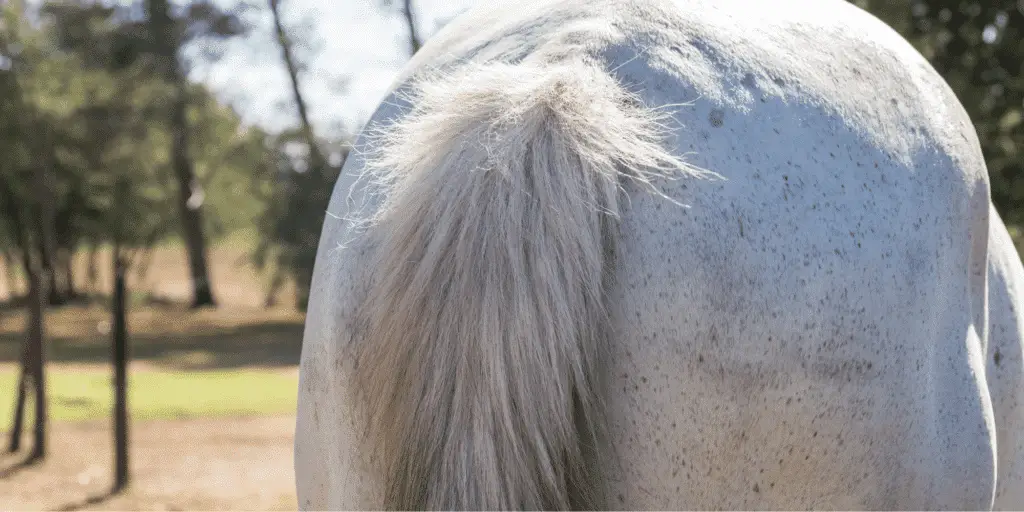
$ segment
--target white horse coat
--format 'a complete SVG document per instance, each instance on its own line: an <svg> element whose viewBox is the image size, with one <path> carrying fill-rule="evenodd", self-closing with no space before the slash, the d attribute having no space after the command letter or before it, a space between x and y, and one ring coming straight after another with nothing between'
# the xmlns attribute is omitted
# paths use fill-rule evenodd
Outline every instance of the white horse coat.
<svg viewBox="0 0 1024 512"><path fill-rule="evenodd" d="M314 272L302 355L296 442L297 491L302 509L597 507L639 509L936 509L1024 508L1024 422L1022 362L1024 270L1002 222L991 208L987 173L973 126L949 87L911 46L880 21L842 0L747 1L733 0L526 0L478 7L452 22L415 56L371 120L381 137L362 135L335 188ZM668 138L652 146L655 126L668 129ZM492 192L523 188L525 199ZM608 182L621 185L618 199L609 195ZM720 175L708 180L696 168Z"/></svg>

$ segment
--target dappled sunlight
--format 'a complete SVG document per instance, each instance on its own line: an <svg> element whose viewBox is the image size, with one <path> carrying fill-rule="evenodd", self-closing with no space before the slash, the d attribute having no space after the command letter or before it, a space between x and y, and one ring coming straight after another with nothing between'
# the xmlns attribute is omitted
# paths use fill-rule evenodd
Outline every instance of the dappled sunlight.
<svg viewBox="0 0 1024 512"><path fill-rule="evenodd" d="M130 350L132 360L170 368L186 369L261 366L277 367L297 364L301 346L303 315L289 310L225 309L193 311L182 309L145 308L132 311L129 316ZM83 362L108 364L110 359L110 339L103 322L109 322L109 312L98 308L69 307L50 311L47 317L48 359L53 362ZM5 315L0 324L0 365L13 363L17 360L23 336L24 314L19 311Z"/></svg>

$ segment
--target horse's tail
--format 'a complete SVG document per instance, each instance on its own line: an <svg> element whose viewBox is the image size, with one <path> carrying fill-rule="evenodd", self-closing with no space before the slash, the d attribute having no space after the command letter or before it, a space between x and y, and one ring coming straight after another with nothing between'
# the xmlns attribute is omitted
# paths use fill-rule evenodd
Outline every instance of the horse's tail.
<svg viewBox="0 0 1024 512"><path fill-rule="evenodd" d="M644 106L609 75L590 63L574 62L539 66L498 64L470 65L453 74L428 76L415 82L410 94L411 111L377 132L375 152L368 155L368 173L386 190L380 210L366 224L376 257L366 302L361 306L354 386L365 404L375 463L382 471L385 507L403 509L543 509L603 506L590 457L600 428L599 360L608 331L606 286L613 269L616 218L620 207L620 179L629 179L650 187L653 176L691 170L662 146L666 115Z"/></svg>

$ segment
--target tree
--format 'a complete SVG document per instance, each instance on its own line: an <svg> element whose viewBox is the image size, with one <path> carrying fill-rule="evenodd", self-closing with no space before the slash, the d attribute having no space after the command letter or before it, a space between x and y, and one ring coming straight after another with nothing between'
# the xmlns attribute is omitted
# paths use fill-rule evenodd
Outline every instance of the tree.
<svg viewBox="0 0 1024 512"><path fill-rule="evenodd" d="M300 78L301 65L297 61L292 42L281 16L281 0L267 0L273 20L275 37L285 69L289 77L292 94L299 121L299 130L281 135L275 141L275 158L265 168L270 172L267 176L272 190L261 226L265 235L254 256L258 267L267 268L272 251L275 257L274 273L267 301L268 306L274 301L273 297L283 280L283 271L290 271L297 288L297 308L305 310L315 257L324 215L330 200L330 192L347 155L347 147L336 153L339 157L333 164L326 157L308 114L307 103L301 91Z"/></svg>
<svg viewBox="0 0 1024 512"><path fill-rule="evenodd" d="M79 246L116 242L120 276L132 268L131 253L137 255L166 236L175 223L171 213L177 197L170 155L175 137L166 120L166 99L184 86L188 97L188 141L197 181L220 191L233 182L235 187L250 176L253 162L263 162L268 154L261 131L243 130L238 115L214 101L208 90L196 84L173 84L153 72L156 53L149 49L148 21L121 5L65 0L42 3L39 20L28 23L23 2L0 3L0 152L0 241L8 261L17 260L24 268L29 284L27 337L23 344L10 449L19 450L27 402L34 390L36 413L34 457L45 455L46 421L44 319L45 298L55 289L73 293L70 257ZM208 32L227 32L216 13L196 2L178 19L193 40ZM258 204L238 208L237 203L254 203L251 195L219 207L235 214L233 226L250 224L257 214ZM126 382L117 378L115 393L123 394ZM235 211L249 211L250 220Z"/></svg>
<svg viewBox="0 0 1024 512"><path fill-rule="evenodd" d="M178 26L171 17L168 0L147 0L149 23L149 33L151 46L158 58L158 68L166 81L175 87L169 110L169 125L172 132L172 163L179 189L179 198L178 202L184 239L186 244L193 285L193 307L211 306L215 303L208 271L206 239L203 233L201 208L203 203L202 191L196 179L188 146L187 92L186 81L179 64L178 57L181 46L181 40Z"/></svg>
<svg viewBox="0 0 1024 512"><path fill-rule="evenodd" d="M383 7L386 9L394 8L397 3L399 14L402 16L403 22L408 33L410 56L418 52L422 45L422 42L417 25L417 18L412 4L412 0L383 0Z"/></svg>
<svg viewBox="0 0 1024 512"><path fill-rule="evenodd" d="M205 87L184 80L171 83L163 63L177 63L182 79L189 64L197 61L180 57L200 47L206 56L216 57L217 43L242 30L234 14L221 12L208 3L194 1L173 10L172 20L180 41L179 54L170 60L155 50L150 20L132 6L66 0L43 3L44 30L60 53L46 62L56 64L42 83L60 84L44 91L54 104L68 106L55 114L60 120L56 139L61 148L58 164L64 180L58 207L58 255L69 254L84 244L94 248L110 239L109 209L115 204L112 193L117 176L129 176L132 210L125 243L126 261L140 259L139 264L128 264L135 272L144 273L153 246L164 239L176 225L181 226L180 162L180 134L168 115L177 99L185 97L187 132L184 142L193 179L192 204L202 204L200 233L204 247L209 239L255 223L261 206L244 186L267 153L261 131L243 127L235 111L217 102ZM95 284L95 260L88 266L89 282Z"/></svg>
<svg viewBox="0 0 1024 512"><path fill-rule="evenodd" d="M281 0L268 0L274 23L276 40L282 55L282 59L289 77L293 97L299 118L303 137L308 145L310 162L315 167L326 165L326 161L320 149L314 133L313 127L308 116L307 104L301 92L299 77L299 68L293 53L293 44L286 31L281 18L279 6Z"/></svg>
<svg viewBox="0 0 1024 512"><path fill-rule="evenodd" d="M113 412L115 456L115 463L113 493L125 488L129 482L128 437L127 373L128 350L126 304L125 265L121 248L121 233L116 233L113 254L113 271L112 330L112 355L114 371L114 407ZM118 191L123 194L128 194L129 188L126 180L119 180L117 184Z"/></svg>
<svg viewBox="0 0 1024 512"><path fill-rule="evenodd" d="M35 133L47 120L26 98L22 74L33 56L24 51L21 33L24 17L24 4L5 4L0 11L0 56L6 64L0 71L0 92L6 100L0 107L0 124L6 128L0 136L0 144L5 157L0 164L0 201L10 232L16 233L29 283L28 307L30 312L26 338L23 342L19 387L10 447L13 452L19 448L27 387L30 382L35 391L34 445L29 460L40 460L46 455L47 411L44 338L44 319L46 292L49 288L50 274L42 261L47 206L52 200L47 163L40 166L33 163L49 159L52 149L43 144L29 143L20 133Z"/></svg>
<svg viewBox="0 0 1024 512"><path fill-rule="evenodd" d="M8 180L9 175L0 179L0 194L4 203L8 221L14 225L19 234L23 263L29 281L27 305L29 309L26 338L23 342L19 380L9 450L13 452L19 450L26 398L30 382L35 392L34 444L29 460L41 460L46 454L47 399L46 394L44 332L44 318L46 302L45 292L48 288L50 275L41 261L42 257L39 241L40 223L29 221L41 210L40 203L48 199L44 196L26 200L24 193L20 197ZM38 171L32 180L37 195L44 190L42 175Z"/></svg>
<svg viewBox="0 0 1024 512"><path fill-rule="evenodd" d="M141 128L159 138L167 135L167 167L176 192L173 197L188 258L193 287L192 305L197 307L215 304L208 266L208 232L217 219L207 219L208 196L204 187L208 181L199 170L202 158L210 153L206 147L223 141L196 140L196 102L206 102L205 89L190 83L186 78L189 61L183 58L183 48L191 47L201 48L204 56L214 56L217 42L241 33L244 28L235 14L219 9L209 0L193 0L178 9L167 0L147 0L141 4L146 16L142 17L131 6L68 1L45 3L44 10L55 19L53 34L58 47L73 54L87 70L114 77L119 86L158 89L160 94L144 94L145 98L133 97L133 104L120 104L113 98L94 106L90 122L102 124L102 109L119 108L136 118L131 125L135 129ZM100 150L89 163L92 168L103 159ZM136 184L151 188L153 183L132 180ZM68 197L81 203L82 196L73 194ZM137 81L131 85L124 82L128 76ZM69 218L76 218L73 211L68 211ZM154 243L160 236L149 237Z"/></svg>

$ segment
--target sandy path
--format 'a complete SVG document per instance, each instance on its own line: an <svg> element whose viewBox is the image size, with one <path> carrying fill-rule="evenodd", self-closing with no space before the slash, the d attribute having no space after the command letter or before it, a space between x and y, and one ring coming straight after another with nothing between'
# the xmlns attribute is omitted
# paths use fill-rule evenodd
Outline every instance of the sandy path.
<svg viewBox="0 0 1024 512"><path fill-rule="evenodd" d="M132 479L129 490L116 496L107 496L112 480L112 430L107 420L52 425L49 455L44 464L23 468L18 466L24 455L0 455L0 510L295 510L292 458L294 417L269 417L186 420L166 420L139 422L132 425L130 444ZM3 434L3 446L9 436Z"/></svg>

